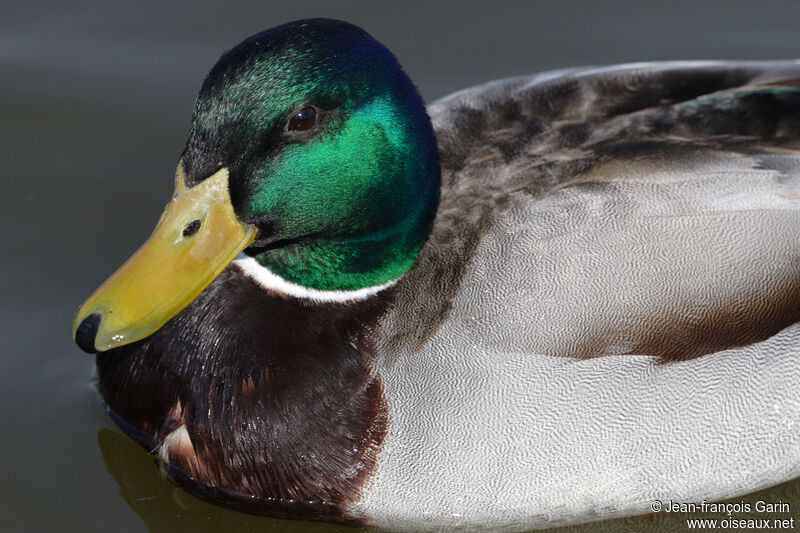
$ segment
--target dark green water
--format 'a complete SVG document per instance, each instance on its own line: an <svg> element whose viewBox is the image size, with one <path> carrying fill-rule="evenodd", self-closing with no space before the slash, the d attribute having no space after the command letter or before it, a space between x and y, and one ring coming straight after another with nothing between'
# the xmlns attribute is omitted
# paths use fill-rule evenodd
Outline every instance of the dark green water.
<svg viewBox="0 0 800 533"><path fill-rule="evenodd" d="M48 2L3 6L0 22L0 154L1 160L0 231L0 329L0 419L3 429L0 444L0 530L14 532L171 531L336 531L344 528L254 517L223 510L192 498L161 478L152 459L118 432L103 411L92 387L93 359L80 352L69 337L70 320L79 303L148 236L170 194L175 164L182 148L196 91L203 77L220 53L252 33L295 18L318 16L341 18L361 25L393 49L428 100L489 79L567 66L676 58L779 58L800 56L800 4L789 2L704 4L674 1L658 7L618 2L448 3L292 2L284 6L247 2L113 5L105 2ZM685 530L682 515L656 515L582 526L569 531ZM795 517L800 506L800 484L795 481L748 498L790 501Z"/></svg>

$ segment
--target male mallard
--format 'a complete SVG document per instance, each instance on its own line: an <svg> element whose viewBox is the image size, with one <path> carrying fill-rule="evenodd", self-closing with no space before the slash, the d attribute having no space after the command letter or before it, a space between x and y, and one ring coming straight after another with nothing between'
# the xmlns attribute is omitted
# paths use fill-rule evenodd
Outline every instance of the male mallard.
<svg viewBox="0 0 800 533"><path fill-rule="evenodd" d="M494 82L444 98L428 110L391 53L361 29L339 21L304 19L253 36L223 55L203 83L178 169L174 195L150 240L80 308L72 329L79 346L97 354L100 388L112 417L129 435L156 453L166 473L181 486L213 502L250 512L371 524L399 529L443 527L532 527L648 512L653 500L698 501L730 497L800 475L800 305L800 62L666 63L569 70Z"/></svg>

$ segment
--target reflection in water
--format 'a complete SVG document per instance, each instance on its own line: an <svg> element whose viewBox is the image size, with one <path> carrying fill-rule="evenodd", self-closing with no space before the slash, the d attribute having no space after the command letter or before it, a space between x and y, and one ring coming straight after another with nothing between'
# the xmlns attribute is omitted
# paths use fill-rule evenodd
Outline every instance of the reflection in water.
<svg viewBox="0 0 800 533"><path fill-rule="evenodd" d="M121 495L129 506L142 518L151 533L210 532L230 531L241 532L267 532L271 531L290 532L333 533L358 531L358 528L322 523L272 519L228 510L205 502L187 493L162 476L153 456L127 437L107 429L101 429L98 433L98 441L107 469L119 486Z"/></svg>
<svg viewBox="0 0 800 533"><path fill-rule="evenodd" d="M122 434L102 428L98 433L98 441L107 469L120 487L121 494L127 503L142 519L152 533L207 532L231 531L242 532L266 532L270 531L323 533L354 532L357 528L333 524L273 519L231 511L205 502L188 494L161 475L153 456ZM554 529L553 533L642 532L687 532L687 519L713 519L722 520L729 517L724 513L690 513L661 513L610 520ZM800 478L793 481L728 501L734 503L745 502L750 504L751 513L733 512L732 519L789 519L800 516ZM783 513L755 513L755 504L758 500L770 503L789 502L791 509ZM795 519L795 528L800 527L799 519Z"/></svg>

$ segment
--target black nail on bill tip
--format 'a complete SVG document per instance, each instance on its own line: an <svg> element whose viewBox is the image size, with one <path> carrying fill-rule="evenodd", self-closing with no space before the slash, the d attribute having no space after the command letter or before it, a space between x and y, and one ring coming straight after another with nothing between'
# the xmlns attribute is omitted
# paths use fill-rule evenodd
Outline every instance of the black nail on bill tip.
<svg viewBox="0 0 800 533"><path fill-rule="evenodd" d="M101 316L99 313L93 313L85 318L79 325L76 331L75 340L79 347L84 351L91 354L97 352L94 343L99 327Z"/></svg>

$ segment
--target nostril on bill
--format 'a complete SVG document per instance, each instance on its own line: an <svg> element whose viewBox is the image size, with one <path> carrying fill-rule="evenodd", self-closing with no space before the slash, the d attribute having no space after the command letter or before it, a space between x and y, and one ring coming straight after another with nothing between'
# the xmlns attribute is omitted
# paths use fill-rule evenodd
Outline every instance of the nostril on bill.
<svg viewBox="0 0 800 533"><path fill-rule="evenodd" d="M201 220L197 219L186 225L182 232L183 237L188 237L193 235L200 229L201 225Z"/></svg>
<svg viewBox="0 0 800 533"><path fill-rule="evenodd" d="M101 316L99 313L93 313L83 319L77 328L75 335L75 340L79 347L84 351L91 354L96 353L96 349L94 343L99 327Z"/></svg>

